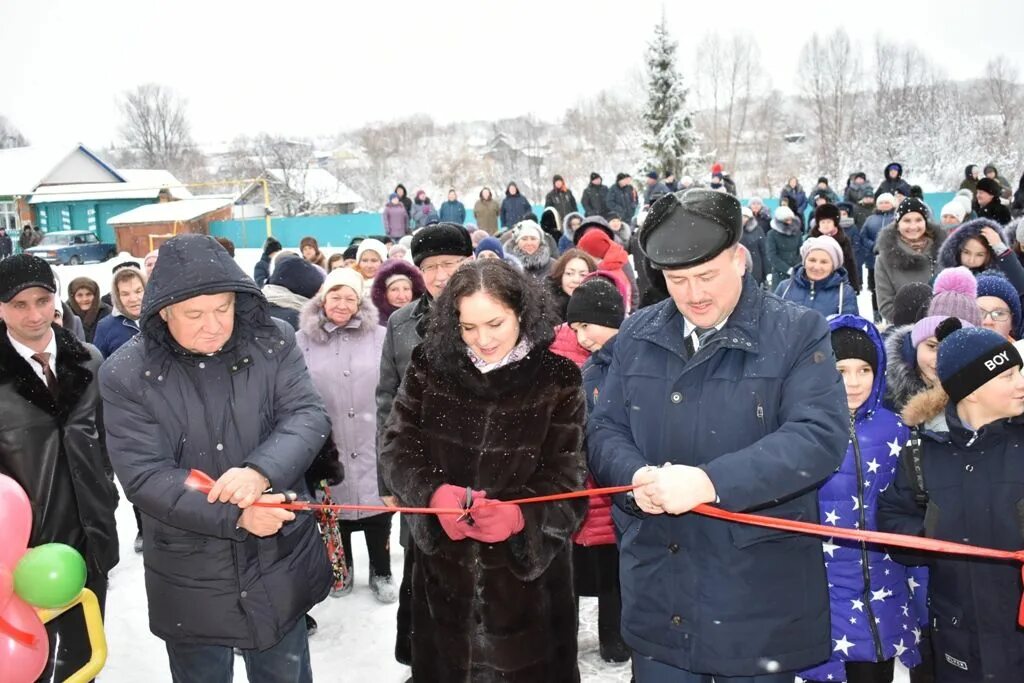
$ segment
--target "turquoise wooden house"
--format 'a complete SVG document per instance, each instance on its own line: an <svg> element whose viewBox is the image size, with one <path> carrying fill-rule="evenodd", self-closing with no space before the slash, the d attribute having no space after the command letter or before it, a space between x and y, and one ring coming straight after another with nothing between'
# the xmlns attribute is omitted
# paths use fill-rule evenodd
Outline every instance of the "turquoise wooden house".
<svg viewBox="0 0 1024 683"><path fill-rule="evenodd" d="M89 230L96 233L101 241L116 242L115 230L108 222L110 218L144 205L155 203L163 196L167 199L180 199L191 198L192 194L168 171L119 169L118 174L123 178L123 182L113 183L95 183L39 187L29 201L39 226L43 231L68 230Z"/></svg>
<svg viewBox="0 0 1024 683"><path fill-rule="evenodd" d="M0 151L0 227L15 233L27 225L39 226L43 231L81 229L94 231L101 241L114 241L114 230L107 222L109 218L142 205L157 202L163 194L172 199L188 198L192 196L172 174L163 170L131 170L117 169L82 144L70 147L31 146Z"/></svg>

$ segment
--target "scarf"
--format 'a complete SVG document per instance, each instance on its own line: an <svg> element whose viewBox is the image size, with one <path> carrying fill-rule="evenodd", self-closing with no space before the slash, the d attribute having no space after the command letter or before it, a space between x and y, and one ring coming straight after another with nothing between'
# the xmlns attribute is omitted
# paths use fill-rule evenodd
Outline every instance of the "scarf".
<svg viewBox="0 0 1024 683"><path fill-rule="evenodd" d="M926 233L916 240L911 241L907 239L901 234L900 239L906 246L916 253L923 253L931 247L932 240Z"/></svg>
<svg viewBox="0 0 1024 683"><path fill-rule="evenodd" d="M262 291L268 302L273 305L292 310L301 311L303 307L308 301L306 298L292 292L286 288L278 285L265 285Z"/></svg>
<svg viewBox="0 0 1024 683"><path fill-rule="evenodd" d="M492 363L480 358L467 346L467 351L470 359L474 366L481 374L485 374L525 358L533 348L533 344L528 339L524 337L518 343L505 357Z"/></svg>
<svg viewBox="0 0 1024 683"><path fill-rule="evenodd" d="M519 259L525 270L530 271L541 270L549 265L551 260L550 251L545 238L542 235L539 249L532 254L528 254L520 249L517 245L513 245L511 251L514 256Z"/></svg>

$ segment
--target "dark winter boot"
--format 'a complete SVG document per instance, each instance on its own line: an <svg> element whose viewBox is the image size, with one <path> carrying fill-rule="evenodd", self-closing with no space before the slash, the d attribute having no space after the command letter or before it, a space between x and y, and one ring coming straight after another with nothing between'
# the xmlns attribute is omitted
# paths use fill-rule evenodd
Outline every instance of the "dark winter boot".
<svg viewBox="0 0 1024 683"><path fill-rule="evenodd" d="M411 540L405 546L403 577L400 585L398 606L396 618L396 635L395 658L399 663L410 666L412 662L411 649L411 622L412 604L411 587L414 563L414 547Z"/></svg>
<svg viewBox="0 0 1024 683"><path fill-rule="evenodd" d="M631 651L617 634L613 637L609 637L601 641L599 645L599 652L603 661L611 663L622 663L630 660L631 656Z"/></svg>

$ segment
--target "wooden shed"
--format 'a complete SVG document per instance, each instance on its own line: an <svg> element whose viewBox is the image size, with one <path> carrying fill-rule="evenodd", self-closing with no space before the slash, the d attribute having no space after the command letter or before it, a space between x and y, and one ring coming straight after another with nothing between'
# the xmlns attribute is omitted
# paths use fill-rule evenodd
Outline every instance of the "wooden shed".
<svg viewBox="0 0 1024 683"><path fill-rule="evenodd" d="M135 257L143 257L152 250L157 248L165 241L178 234L210 234L209 228L210 222L231 219L233 197L200 197L141 206L111 218L107 221L115 230L118 251L126 251Z"/></svg>

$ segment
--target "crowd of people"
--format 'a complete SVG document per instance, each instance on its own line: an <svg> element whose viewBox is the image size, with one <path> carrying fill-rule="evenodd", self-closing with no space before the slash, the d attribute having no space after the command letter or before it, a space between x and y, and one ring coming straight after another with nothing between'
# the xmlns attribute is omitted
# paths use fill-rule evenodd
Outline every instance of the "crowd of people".
<svg viewBox="0 0 1024 683"><path fill-rule="evenodd" d="M383 211L384 231L329 256L308 236L293 251L269 237L251 276L238 266L230 242L199 235L175 236L143 260L114 265L107 301L94 279L74 278L62 302L52 268L28 253L0 261L0 407L0 469L26 488L36 516L30 545L64 542L84 553L90 588L104 601L108 571L118 562L114 476L137 511L136 549L144 558L150 629L165 642L173 681L229 681L236 651L255 681L312 681L308 639L317 629L309 609L328 597L342 599L363 585L352 561L352 533L363 532L369 559L365 583L380 604L398 603L394 655L417 681L575 681L579 597L597 596L599 653L606 662L631 661L635 681L892 682L897 660L911 671L911 681L1017 681L1024 678L1024 634L1017 625L1020 571L1013 565L791 533L691 514L698 505L854 529L889 531L1017 551L1022 543L1024 370L1015 342L1024 332L1024 225L997 169L968 166L959 194L936 215L893 162L876 189L862 172L851 174L841 196L821 177L809 194L791 177L773 213L757 198L741 204L732 178L716 164L706 185L649 172L641 189L623 172L609 188L595 172L578 203L562 176L555 175L540 218L512 182L500 204L485 187L473 208L473 224L453 188L440 208L399 184ZM47 675L58 681L88 657L85 625L68 614L47 624L53 649ZM396 585L389 555L395 508L436 508L437 513L400 515L404 570ZM504 502L609 486L633 486L629 493L520 505ZM308 513L254 503L343 503L371 509ZM216 480L206 495L185 487L192 468Z"/></svg>

